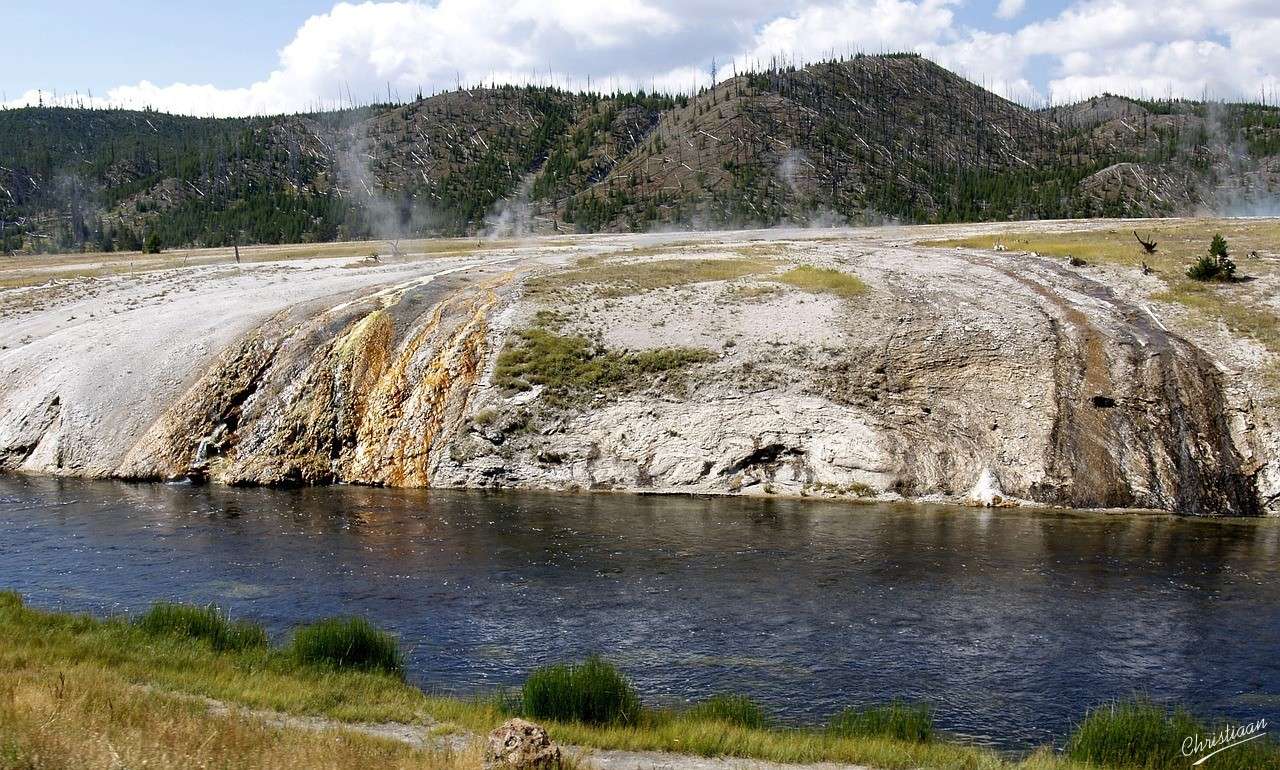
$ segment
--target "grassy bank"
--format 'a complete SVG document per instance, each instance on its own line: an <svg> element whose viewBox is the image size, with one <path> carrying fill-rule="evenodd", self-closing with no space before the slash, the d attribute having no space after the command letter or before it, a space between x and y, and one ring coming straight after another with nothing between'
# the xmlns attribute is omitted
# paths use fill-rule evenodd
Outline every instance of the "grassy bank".
<svg viewBox="0 0 1280 770"><path fill-rule="evenodd" d="M131 621L45 612L26 607L14 593L0 593L0 768L146 767L479 767L479 752L420 751L384 740L337 731L314 733L273 727L252 716L214 713L197 696L257 709L350 722L398 722L429 727L431 734L484 733L519 712L545 724L557 742L604 749L663 750L708 756L740 756L787 762L838 762L886 768L1067 770L1088 767L1179 767L1134 762L1130 735L1142 734L1163 748L1166 736L1186 727L1183 721L1153 729L1154 711L1114 722L1095 722L1087 738L1071 746L1073 759L1047 749L1016 762L987 750L949 742L935 733L928 710L903 704L844 712L824 726L807 729L777 727L757 704L740 696L720 695L681 711L645 708L626 677L601 660L545 669L531 675L522 693L474 700L431 697L403 681L400 654L390 637L357 621L324 622L296 630L283 645L272 647L252 626L212 611L166 604ZM1247 765L1206 765L1214 767L1280 767L1273 745L1264 745Z"/></svg>

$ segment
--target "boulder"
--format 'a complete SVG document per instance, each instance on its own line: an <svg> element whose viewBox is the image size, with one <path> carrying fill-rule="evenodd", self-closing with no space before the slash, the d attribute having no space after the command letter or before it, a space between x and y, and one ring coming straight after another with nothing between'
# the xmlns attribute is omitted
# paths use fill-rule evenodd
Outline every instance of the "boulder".
<svg viewBox="0 0 1280 770"><path fill-rule="evenodd" d="M545 729L538 725L519 718L513 718L504 723L489 734L485 751L485 770L555 770L561 766L561 752L558 746L551 741Z"/></svg>

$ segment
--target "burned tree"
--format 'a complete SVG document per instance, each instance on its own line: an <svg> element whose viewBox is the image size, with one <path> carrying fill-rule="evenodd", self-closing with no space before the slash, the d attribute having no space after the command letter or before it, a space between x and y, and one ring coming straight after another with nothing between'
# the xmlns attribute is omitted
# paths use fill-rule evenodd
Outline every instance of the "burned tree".
<svg viewBox="0 0 1280 770"><path fill-rule="evenodd" d="M1135 230L1134 233L1135 237L1143 248L1146 254L1154 254L1157 249L1157 244L1154 240L1148 241L1144 240Z"/></svg>

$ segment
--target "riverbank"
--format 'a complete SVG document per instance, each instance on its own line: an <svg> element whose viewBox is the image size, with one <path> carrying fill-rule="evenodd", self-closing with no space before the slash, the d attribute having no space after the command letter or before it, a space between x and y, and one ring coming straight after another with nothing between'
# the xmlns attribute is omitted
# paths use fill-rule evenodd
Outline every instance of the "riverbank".
<svg viewBox="0 0 1280 770"><path fill-rule="evenodd" d="M1270 396L1275 355L1264 339L1274 315L1264 299L1280 282L1275 255L1265 250L1276 224L1181 220L1141 224L1152 238L1208 239L1217 228L1260 255L1241 266L1251 281L1205 288L1192 296L1163 261L1155 274L1117 258L1078 268L1064 258L1005 248L1001 233L1111 233L1133 224L1105 221L563 237L513 243L425 242L375 261L359 243L261 254L262 261L229 262L225 253L154 258L143 272L75 272L31 286L28 273L53 266L19 266L0 293L0 468L72 476L148 479L196 478L229 484L354 484L789 496L1150 509L1209 515L1266 514L1280 497L1280 412Z"/></svg>
<svg viewBox="0 0 1280 770"><path fill-rule="evenodd" d="M787 724L818 724L850 704L875 704L890 694L935 703L938 728L1015 752L1062 738L1089 707L1134 693L1241 720L1255 718L1269 693L1280 692L1280 671L1270 653L1280 606L1280 520L1096 514L1041 510L760 498L569 494L523 491L415 490L345 486L284 489L0 476L0 585L16 589L38 606L98 614L141 613L155 600L215 603L237 616L262 620L277 640L314 618L356 612L407 642L408 669L432 687L456 694L517 686L531 668L604 650L659 702L679 707L718 691L744 692Z"/></svg>
<svg viewBox="0 0 1280 770"><path fill-rule="evenodd" d="M467 700L432 696L405 683L397 671L378 670L357 659L323 665L299 658L298 645L277 649L261 643L248 624L224 627L215 622L157 625L118 618L102 620L29 608L12 592L0 593L0 768L108 767L112 766L187 767L215 758L224 767L479 767L479 738L523 707L511 695ZM953 742L924 728L917 711L886 717L882 711L851 712L846 729L761 727L753 710L720 705L682 712L649 709L627 724L542 720L555 741L580 748L576 765L589 768L594 752L665 752L647 759L663 766L682 768L681 756L734 757L795 764L829 763L886 769L1067 770L1094 766L1045 748L1020 759ZM1214 766L1226 768L1280 767L1275 745L1255 745ZM601 767L618 767L622 757L601 754ZM1161 764L1106 763L1107 767L1165 767ZM646 756L636 753L626 761L644 763ZM1077 752L1080 734L1067 745ZM1094 735L1094 748L1107 742Z"/></svg>

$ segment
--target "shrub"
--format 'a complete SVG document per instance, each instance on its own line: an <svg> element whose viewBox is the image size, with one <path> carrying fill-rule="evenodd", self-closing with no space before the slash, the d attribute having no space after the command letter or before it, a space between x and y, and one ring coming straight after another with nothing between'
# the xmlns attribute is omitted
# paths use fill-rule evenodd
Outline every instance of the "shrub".
<svg viewBox="0 0 1280 770"><path fill-rule="evenodd" d="M1208 255L1203 255L1185 271L1187 276L1195 280L1206 281L1215 279L1218 275L1218 267L1215 259Z"/></svg>
<svg viewBox="0 0 1280 770"><path fill-rule="evenodd" d="M1194 736L1207 737L1216 732L1200 723L1186 711L1179 709L1171 711L1147 701L1137 700L1106 705L1090 712L1074 731L1066 747L1068 757L1079 762L1147 770L1186 769L1196 759L1182 754L1184 741ZM1273 742L1263 739L1232 748L1215 755L1207 765L1218 770L1244 770L1248 768L1280 767L1280 751Z"/></svg>
<svg viewBox="0 0 1280 770"><path fill-rule="evenodd" d="M147 633L155 635L171 635L207 641L216 651L233 651L266 646L268 642L267 634L261 626L243 621L231 621L227 615L212 605L204 607L159 601L134 621L134 625Z"/></svg>
<svg viewBox="0 0 1280 770"><path fill-rule="evenodd" d="M404 656L395 638L390 634L375 628L363 618L334 618L321 621L296 629L287 651L298 663L325 667L383 672L403 677L405 664Z"/></svg>
<svg viewBox="0 0 1280 770"><path fill-rule="evenodd" d="M697 720L718 721L749 728L759 729L766 726L767 719L761 706L746 696L736 695L716 695L693 705L685 714L689 717Z"/></svg>
<svg viewBox="0 0 1280 770"><path fill-rule="evenodd" d="M862 709L848 708L833 717L827 728L832 732L844 736L876 736L889 737L905 741L928 742L933 734L933 722L932 709L926 705L915 705L900 701L895 701L889 705Z"/></svg>
<svg viewBox="0 0 1280 770"><path fill-rule="evenodd" d="M145 238L142 249L143 253L152 254L159 254L162 250L162 244L159 236L156 232L151 232Z"/></svg>
<svg viewBox="0 0 1280 770"><path fill-rule="evenodd" d="M1237 265L1229 258L1227 243L1221 234L1215 234L1207 254L1201 256L1186 272L1187 276L1193 279L1202 281L1217 280L1233 280Z"/></svg>
<svg viewBox="0 0 1280 770"><path fill-rule="evenodd" d="M628 679L611 665L594 655L581 663L572 665L560 664L535 669L525 681L522 691L522 703L525 714L531 718L561 721L576 721L590 724L635 723L640 713L638 696Z"/></svg>

